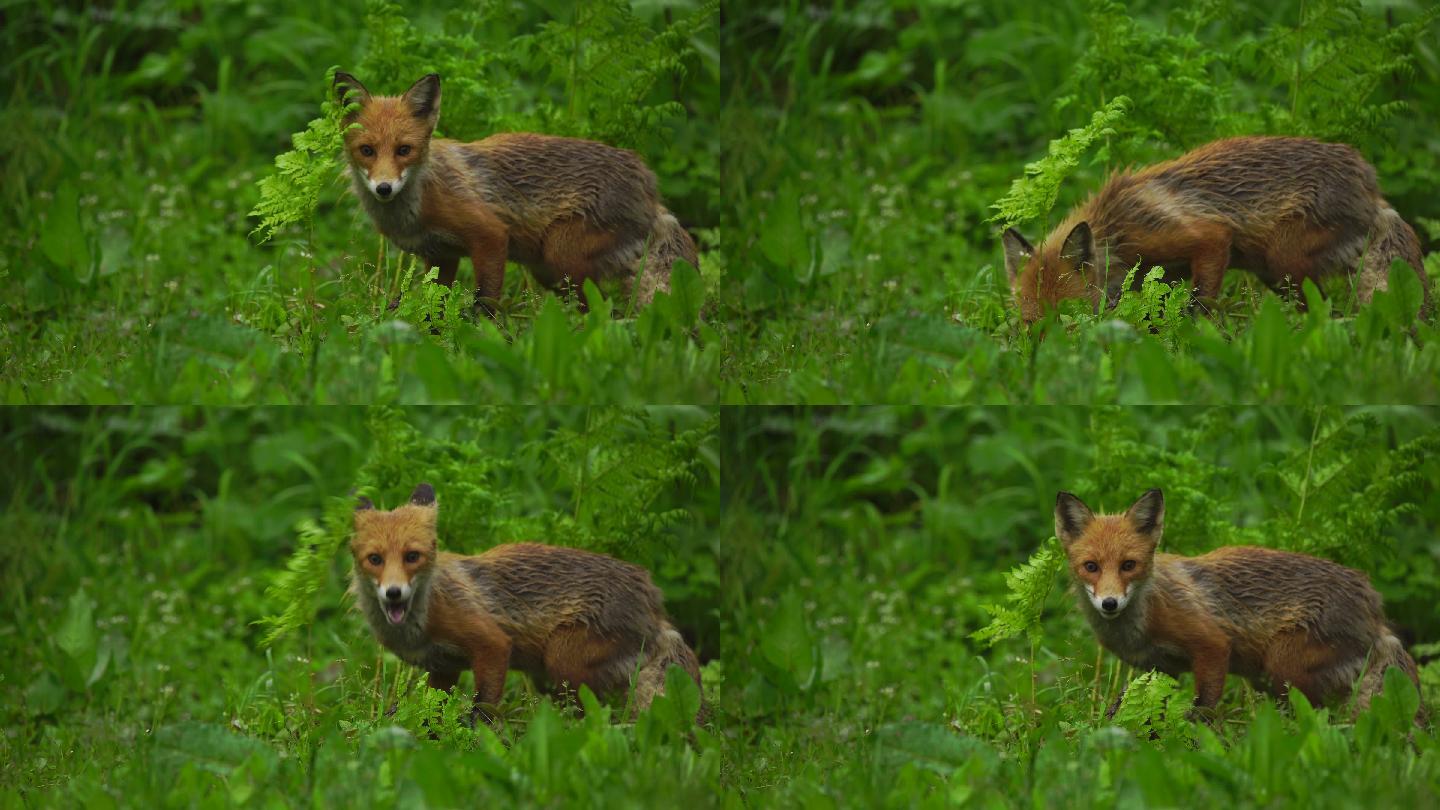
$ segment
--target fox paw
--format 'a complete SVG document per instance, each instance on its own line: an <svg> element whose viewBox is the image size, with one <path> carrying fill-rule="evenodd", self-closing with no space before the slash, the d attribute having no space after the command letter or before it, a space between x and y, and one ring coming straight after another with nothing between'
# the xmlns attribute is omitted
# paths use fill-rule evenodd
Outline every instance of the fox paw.
<svg viewBox="0 0 1440 810"><path fill-rule="evenodd" d="M469 714L467 723L465 723L468 728L474 728L478 722L483 722L491 727L498 725L499 715L495 714L485 707L480 705L475 705Z"/></svg>

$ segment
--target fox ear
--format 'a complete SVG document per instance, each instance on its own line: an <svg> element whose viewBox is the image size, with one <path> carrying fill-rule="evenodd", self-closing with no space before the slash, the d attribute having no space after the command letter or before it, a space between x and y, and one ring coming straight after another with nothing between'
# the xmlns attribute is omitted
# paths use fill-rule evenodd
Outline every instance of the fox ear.
<svg viewBox="0 0 1440 810"><path fill-rule="evenodd" d="M1061 251L1061 257L1071 262L1078 268L1085 265L1094 266L1094 241L1091 229L1087 222L1082 221L1074 227L1066 238Z"/></svg>
<svg viewBox="0 0 1440 810"><path fill-rule="evenodd" d="M1015 228L1007 228L1002 237L1002 243L1004 248L1005 266L1009 284L1013 289L1017 277L1024 265L1035 252L1032 246Z"/></svg>
<svg viewBox="0 0 1440 810"><path fill-rule="evenodd" d="M337 100L342 106L351 103L358 103L363 106L370 101L371 95L362 83L351 74L344 72L336 72L334 76L333 85ZM352 120L355 114L351 113L346 120Z"/></svg>
<svg viewBox="0 0 1440 810"><path fill-rule="evenodd" d="M1147 536L1158 544L1163 530L1164 510L1164 502L1162 490L1156 487L1143 494L1127 512L1126 516L1137 531Z"/></svg>
<svg viewBox="0 0 1440 810"><path fill-rule="evenodd" d="M368 498L363 496L358 496L356 502L354 510L358 512L373 510L374 506L373 502Z"/></svg>
<svg viewBox="0 0 1440 810"><path fill-rule="evenodd" d="M431 73L418 80L402 95L402 100L416 118L427 121L432 128L438 119L441 95L439 74Z"/></svg>
<svg viewBox="0 0 1440 810"><path fill-rule="evenodd" d="M1085 529L1094 518L1093 512L1076 496L1068 492L1060 491L1057 496L1055 511L1055 533L1065 546L1069 546L1083 534Z"/></svg>
<svg viewBox="0 0 1440 810"><path fill-rule="evenodd" d="M410 503L419 506L436 506L436 499L433 487L427 483L421 483L416 487L411 496Z"/></svg>

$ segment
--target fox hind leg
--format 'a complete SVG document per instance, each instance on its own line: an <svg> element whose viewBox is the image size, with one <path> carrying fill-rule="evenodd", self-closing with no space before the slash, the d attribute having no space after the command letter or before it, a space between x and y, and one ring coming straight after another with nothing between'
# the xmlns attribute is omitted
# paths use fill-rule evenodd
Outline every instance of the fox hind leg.
<svg viewBox="0 0 1440 810"><path fill-rule="evenodd" d="M583 306L583 284L586 279L601 280L609 275L606 259L616 246L618 238L614 232L596 228L579 217L559 221L551 225L544 234L541 258L548 276L540 280L550 287L570 286L582 291Z"/></svg>
<svg viewBox="0 0 1440 810"><path fill-rule="evenodd" d="M567 625L559 628L551 634L547 641L543 659L547 676L553 686L562 693L572 693L584 684L600 697L626 686L628 672L627 662L633 660L638 651L623 639L606 638L581 625Z"/></svg>
<svg viewBox="0 0 1440 810"><path fill-rule="evenodd" d="M1306 632L1293 632L1279 636L1272 641L1264 659L1265 674L1272 694L1278 698L1287 698L1290 686L1296 688L1314 705L1321 705L1326 698L1344 692L1355 673L1350 671L1347 677L1343 672L1344 656L1333 647L1314 641Z"/></svg>

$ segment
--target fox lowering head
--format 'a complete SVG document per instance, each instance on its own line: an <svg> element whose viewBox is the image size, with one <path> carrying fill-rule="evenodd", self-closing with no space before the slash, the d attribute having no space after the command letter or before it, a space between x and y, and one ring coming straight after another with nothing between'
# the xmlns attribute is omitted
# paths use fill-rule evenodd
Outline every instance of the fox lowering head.
<svg viewBox="0 0 1440 810"><path fill-rule="evenodd" d="M345 150L357 181L364 184L377 200L388 201L396 198L424 165L428 152L430 139L437 122L440 108L440 80L438 74L429 74L416 82L401 97L373 96L360 82L348 73L336 72L333 86L341 104L358 103L360 108L346 117L346 124L359 124L348 128L344 135Z"/></svg>
<svg viewBox="0 0 1440 810"><path fill-rule="evenodd" d="M1061 300L1078 298L1087 300L1097 309L1101 300L1101 287L1097 282L1095 239L1087 222L1082 221L1071 228L1062 242L1057 243L1060 229L1050 236L1038 251L1014 228L1007 229L1002 237L1008 282L1024 323L1031 324L1043 317L1045 308L1052 308Z"/></svg>
<svg viewBox="0 0 1440 810"><path fill-rule="evenodd" d="M1162 535L1164 510L1163 493L1158 489L1150 489L1123 515L1096 515L1072 493L1059 492L1055 509L1055 531L1065 550L1071 569L1096 612L1104 618L1113 619L1120 614L1145 585L1153 565L1155 550Z"/></svg>
<svg viewBox="0 0 1440 810"><path fill-rule="evenodd" d="M437 556L436 523L438 509L433 487L422 483L416 487L408 503L390 511L377 511L369 500L362 497L357 502L354 517L355 531L350 544L356 569L356 586L373 585L375 597L387 620L394 626L404 622L410 610L412 598L425 587Z"/></svg>

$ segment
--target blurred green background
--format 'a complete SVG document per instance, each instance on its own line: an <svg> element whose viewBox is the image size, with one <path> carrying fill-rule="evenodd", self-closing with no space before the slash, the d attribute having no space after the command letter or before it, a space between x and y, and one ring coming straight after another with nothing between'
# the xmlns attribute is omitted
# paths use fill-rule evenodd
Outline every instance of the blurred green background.
<svg viewBox="0 0 1440 810"><path fill-rule="evenodd" d="M440 548L470 554L510 540L534 540L594 549L649 567L675 622L705 663L718 656L718 455L715 412L696 408L282 408L211 408L1 409L0 533L10 565L0 579L0 604L11 619L0 632L0 684L4 690L0 806L264 804L387 805L410 795L445 805L447 794L514 802L604 801L654 783L680 797L713 785L717 753L692 733L693 715L663 711L636 724L615 724L607 709L575 720L573 707L555 707L520 674L512 674L497 730L423 725L433 712L461 709L474 685L463 680L453 706L439 707L417 671L382 651L347 596L352 487L361 487L385 507L401 503L420 480L434 484L441 505ZM417 746L434 728L444 728L445 745ZM708 689L720 683L720 664L707 664ZM267 630L283 631L274 646L261 645ZM549 759L539 765L527 758L549 747Z"/></svg>
<svg viewBox="0 0 1440 810"><path fill-rule="evenodd" d="M1224 545L1261 545L1316 554L1364 570L1385 599L1386 612L1422 665L1425 703L1440 702L1440 497L1440 412L1421 408L1124 407L812 408L724 408L723 419L724 653L728 668L726 708L738 764L727 783L753 803L786 806L1196 806L1362 806L1432 801L1440 770L1440 743L1432 732L1413 732L1403 704L1352 722L1348 712L1283 714L1238 678L1230 678L1212 730L1183 720L1194 686L1188 674L1166 702L1110 724L1102 713L1134 673L1100 650L1059 566L1014 570L1048 544L1057 490L1070 490L1098 511L1123 511L1147 488L1163 487L1167 509L1162 551L1193 555ZM1006 611L1028 614L1034 618L993 646L971 636ZM1135 687L1132 694L1159 701L1164 697Z"/></svg>

